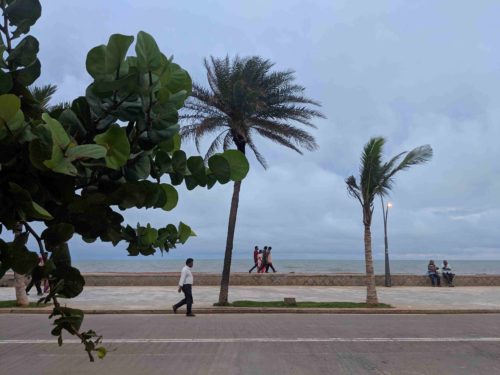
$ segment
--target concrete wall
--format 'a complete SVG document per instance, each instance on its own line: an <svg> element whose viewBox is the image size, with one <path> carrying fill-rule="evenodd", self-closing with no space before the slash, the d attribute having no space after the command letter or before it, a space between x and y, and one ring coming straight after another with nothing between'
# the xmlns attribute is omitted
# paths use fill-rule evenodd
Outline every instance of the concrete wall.
<svg viewBox="0 0 500 375"><path fill-rule="evenodd" d="M282 285L315 286L364 286L365 277L361 274L262 274L233 273L229 284L243 286L267 285L278 286ZM86 286L173 286L177 284L179 277L179 273L85 273ZM500 275L458 275L455 280L455 286L500 286ZM428 276L419 275L392 275L392 286L431 286ZM195 285L212 286L220 285L220 274L198 273L194 272ZM0 280L0 286L13 286L13 274L8 274ZM376 285L384 286L384 275L376 275Z"/></svg>

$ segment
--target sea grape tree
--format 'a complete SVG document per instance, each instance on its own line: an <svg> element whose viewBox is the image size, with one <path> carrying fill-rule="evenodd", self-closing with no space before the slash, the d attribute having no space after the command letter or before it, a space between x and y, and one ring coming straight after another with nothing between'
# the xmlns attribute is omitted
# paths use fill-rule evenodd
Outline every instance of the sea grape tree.
<svg viewBox="0 0 500 375"><path fill-rule="evenodd" d="M103 357L106 351L99 346L101 338L94 331L80 332L83 311L61 306L57 298L73 298L80 294L84 286L84 280L78 269L71 265L68 243L75 235L90 243L98 240L116 245L125 242L130 256L154 254L157 250L168 251L194 234L190 227L182 222L154 229L150 224L126 225L122 212L132 208L158 209L168 211L175 208L179 198L175 187L184 183L189 190L199 187L211 188L214 184L243 180L249 168L246 158L240 151L230 150L213 156L206 166L201 156L188 157L181 147L179 133L178 112L191 92L191 79L187 72L161 52L153 37L142 31L135 36L113 34L107 44L94 47L87 55L86 68L93 80L84 95L73 100L70 105L53 107L48 114L28 89L40 75L41 65L38 57L39 41L27 33L42 14L39 0L0 0L4 21L0 28L0 231L18 231L12 242L0 238L0 278L9 270L26 275L38 264L38 256L27 245L29 236L36 238L39 252L50 252L50 260L44 265L43 274L49 278L50 292L40 303L53 302L54 334L62 344L62 330L80 337L91 359L93 353ZM135 55L128 54L135 41Z"/></svg>

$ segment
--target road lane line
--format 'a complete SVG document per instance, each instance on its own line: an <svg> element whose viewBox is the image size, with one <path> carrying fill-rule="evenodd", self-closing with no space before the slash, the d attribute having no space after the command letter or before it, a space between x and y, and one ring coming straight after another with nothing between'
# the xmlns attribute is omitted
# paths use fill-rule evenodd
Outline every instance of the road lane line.
<svg viewBox="0 0 500 375"><path fill-rule="evenodd" d="M190 339L172 338L156 339L152 338L134 339L104 339L103 344L109 343L124 344L139 344L162 343L264 343L268 342L283 343L304 343L327 342L354 343L358 342L362 343L379 342L416 342L414 343L423 342L429 343L438 342L500 342L500 337L384 337L362 338L280 338L269 338L263 337L261 338L198 338ZM0 345L27 344L58 344L56 339L22 339L18 340L0 340ZM82 341L74 339L65 339L64 344L78 344Z"/></svg>

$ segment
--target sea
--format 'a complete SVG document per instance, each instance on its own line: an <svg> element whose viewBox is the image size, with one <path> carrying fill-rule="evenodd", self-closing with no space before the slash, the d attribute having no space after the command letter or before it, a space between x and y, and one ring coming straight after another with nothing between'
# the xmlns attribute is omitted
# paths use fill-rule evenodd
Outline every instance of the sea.
<svg viewBox="0 0 500 375"><path fill-rule="evenodd" d="M179 272L184 264L184 260L172 259L165 257L156 257L152 258L131 258L120 260L74 260L73 264L83 272L133 272L137 273L154 272ZM278 273L309 273L320 274L365 273L365 264L363 260L321 260L317 259L311 260L273 259L273 264ZM500 260L457 260L447 259L453 271L458 274L500 274ZM391 260L390 265L391 274L425 274L427 270L427 260ZM194 265L194 272L221 273L223 266L223 259L196 259ZM231 272L247 272L253 266L252 260L232 259ZM374 260L375 274L384 274L384 260ZM437 266L441 267L441 261L436 261Z"/></svg>

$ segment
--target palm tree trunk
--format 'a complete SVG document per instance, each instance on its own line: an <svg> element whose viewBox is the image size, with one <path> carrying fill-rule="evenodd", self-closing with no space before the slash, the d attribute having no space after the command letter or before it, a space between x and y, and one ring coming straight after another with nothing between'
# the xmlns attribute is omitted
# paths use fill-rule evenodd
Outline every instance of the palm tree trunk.
<svg viewBox="0 0 500 375"><path fill-rule="evenodd" d="M364 237L365 255L366 277L367 294L366 301L367 305L374 305L378 304L378 299L376 289L374 270L373 266L372 251L371 230L369 224L364 224Z"/></svg>
<svg viewBox="0 0 500 375"><path fill-rule="evenodd" d="M221 283L219 298L218 304L223 305L228 304L228 293L232 255L234 235L239 201L239 197L241 185L241 181L234 182L234 184L228 224L228 229L224 261Z"/></svg>
<svg viewBox="0 0 500 375"><path fill-rule="evenodd" d="M25 290L26 288L26 277L23 275L18 273L14 273L14 283L16 299L16 305L18 306L27 307L29 304L29 300Z"/></svg>

